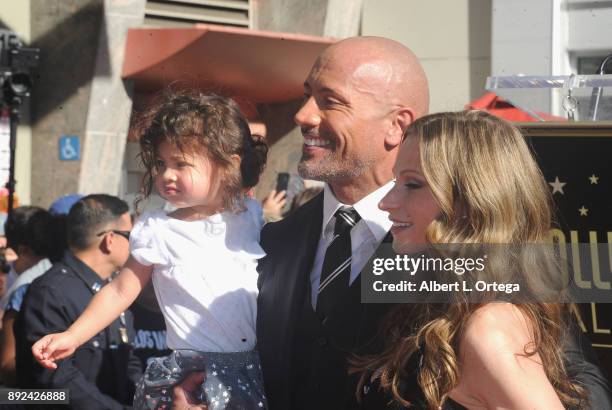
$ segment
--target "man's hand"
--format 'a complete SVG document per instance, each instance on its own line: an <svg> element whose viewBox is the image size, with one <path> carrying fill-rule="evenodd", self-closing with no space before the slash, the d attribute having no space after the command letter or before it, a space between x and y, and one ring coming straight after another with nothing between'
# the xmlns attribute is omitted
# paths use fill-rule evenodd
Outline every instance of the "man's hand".
<svg viewBox="0 0 612 410"><path fill-rule="evenodd" d="M282 219L282 211L286 203L286 191L277 192L273 189L266 198L262 201L262 205L264 217L265 221L276 221Z"/></svg>
<svg viewBox="0 0 612 410"><path fill-rule="evenodd" d="M194 397L196 396L195 392L201 388L201 386L205 379L205 374L202 372L195 372L190 374L179 384L174 387L173 390L172 410L192 410L199 409L206 410L207 406L195 400Z"/></svg>

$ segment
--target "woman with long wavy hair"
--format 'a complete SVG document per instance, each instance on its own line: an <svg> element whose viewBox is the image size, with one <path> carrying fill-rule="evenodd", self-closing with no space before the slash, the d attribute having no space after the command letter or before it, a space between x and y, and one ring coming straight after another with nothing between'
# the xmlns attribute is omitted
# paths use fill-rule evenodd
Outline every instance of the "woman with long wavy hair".
<svg viewBox="0 0 612 410"><path fill-rule="evenodd" d="M357 358L353 363L362 376L358 394L362 396L374 384L386 390L398 406L436 409L467 408L542 409L581 408L586 405L585 391L566 371L562 357L562 340L569 324L569 305L537 299L537 289L529 287L531 273L513 265L512 270L524 276L525 291L534 297L525 303L474 301L459 293L447 303L398 305L386 318L383 333L387 348L380 354ZM551 196L545 180L519 130L507 122L483 112L468 111L430 115L416 120L407 130L394 170L395 186L380 203L380 208L389 212L392 223L393 247L397 253L410 253L418 244L504 244L517 245L546 243L552 223Z"/></svg>

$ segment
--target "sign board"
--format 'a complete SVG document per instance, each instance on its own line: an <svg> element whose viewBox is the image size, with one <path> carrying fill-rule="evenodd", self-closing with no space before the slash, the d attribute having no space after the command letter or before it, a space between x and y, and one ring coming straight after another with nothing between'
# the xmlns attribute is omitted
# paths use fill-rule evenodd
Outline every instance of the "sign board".
<svg viewBox="0 0 612 410"><path fill-rule="evenodd" d="M59 159L65 161L69 161L80 160L80 142L78 136L62 136L59 141Z"/></svg>
<svg viewBox="0 0 612 410"><path fill-rule="evenodd" d="M534 150L539 164L549 185L556 207L556 221L558 226L555 239L568 244L581 243L601 243L607 252L585 256L590 259L593 267L597 266L598 275L591 278L585 277L583 283L587 286L612 292L612 168L611 164L612 144L612 124L606 123L584 125L567 123L561 124L542 123L537 125L524 125L523 130ZM578 306L580 311L580 326L591 342L608 374L612 374L612 304L583 303Z"/></svg>

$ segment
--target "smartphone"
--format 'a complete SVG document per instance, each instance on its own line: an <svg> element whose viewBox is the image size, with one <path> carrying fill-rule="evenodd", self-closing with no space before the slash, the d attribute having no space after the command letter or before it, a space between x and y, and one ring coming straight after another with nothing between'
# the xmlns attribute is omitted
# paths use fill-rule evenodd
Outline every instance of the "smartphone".
<svg viewBox="0 0 612 410"><path fill-rule="evenodd" d="M286 191L287 190L290 176L289 173L284 172L280 172L277 177L276 188L276 192Z"/></svg>

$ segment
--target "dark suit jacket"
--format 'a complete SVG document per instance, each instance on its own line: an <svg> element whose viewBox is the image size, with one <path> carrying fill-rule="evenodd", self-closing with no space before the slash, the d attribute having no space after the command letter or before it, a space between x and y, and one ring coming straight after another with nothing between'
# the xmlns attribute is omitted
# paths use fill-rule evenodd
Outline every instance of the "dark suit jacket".
<svg viewBox="0 0 612 410"><path fill-rule="evenodd" d="M306 296L308 276L313 263L321 231L323 195L319 195L299 209L292 215L279 222L267 224L262 231L261 244L268 255L258 263L259 278L258 285L259 289L257 331L258 348L262 364L265 368L264 376L266 392L271 409L289 409L291 401L291 363L292 347L298 318Z"/></svg>
<svg viewBox="0 0 612 410"><path fill-rule="evenodd" d="M296 334L303 335L303 309L310 299L309 277L321 232L323 212L323 194L320 194L284 220L266 225L262 232L261 243L268 256L259 261L258 270L260 274L258 284L259 290L257 328L258 347L262 364L266 392L271 410L287 410L295 408L295 398L291 397L297 383L307 383L307 380L293 380L292 358L296 344ZM354 288L361 283L358 277L353 283L351 296L352 302L362 306L349 305L343 315L335 318L327 336L340 341L343 337L342 330L332 328L340 323L361 323L360 328L356 329L351 346L366 352L380 345L370 340L376 333L378 323L390 306L371 304L359 304L359 292ZM595 363L595 359L581 350L576 343L569 343L566 354L569 369L590 391L591 409L612 409L610 388L606 378ZM335 392L336 397L315 397L318 403L310 406L317 409L330 408L354 408L358 405L354 400L356 378L347 378L345 388ZM322 385L326 385L334 376L331 362L328 372L320 371L317 375ZM345 362L350 353L337 351L330 361ZM302 397L298 399L312 401L312 397Z"/></svg>
<svg viewBox="0 0 612 410"><path fill-rule="evenodd" d="M361 290L359 277L352 283L346 294L333 309L329 317L322 321L316 317L310 305L310 274L321 232L323 213L323 194L320 194L284 220L266 225L262 232L262 246L268 255L259 262L259 288L257 329L258 347L264 369L265 389L271 409L313 408L320 409L354 409L357 376L347 376L347 359L351 353L379 351L380 347L374 342L380 320L391 305L377 304L361 304ZM296 376L296 356L307 368L307 375ZM296 386L299 391L297 401L295 396Z"/></svg>

